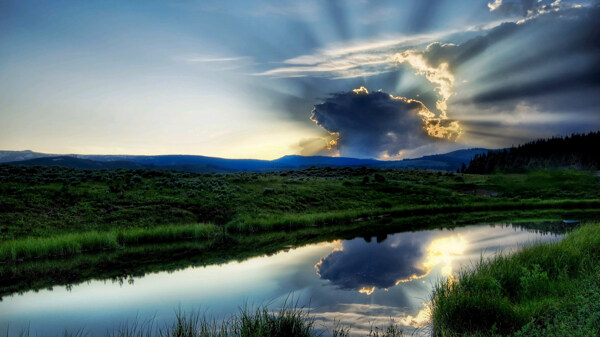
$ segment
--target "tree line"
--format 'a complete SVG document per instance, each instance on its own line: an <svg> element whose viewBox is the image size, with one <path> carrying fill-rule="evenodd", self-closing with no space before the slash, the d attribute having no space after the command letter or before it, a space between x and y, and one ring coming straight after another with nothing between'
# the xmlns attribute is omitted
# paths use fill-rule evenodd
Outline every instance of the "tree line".
<svg viewBox="0 0 600 337"><path fill-rule="evenodd" d="M486 153L475 155L468 165L462 164L461 173L487 174L497 171L506 172L517 172L535 168L569 168L600 169L600 131L584 134L577 133L564 137L555 137L547 139L541 139L507 149L497 150L491 150Z"/></svg>

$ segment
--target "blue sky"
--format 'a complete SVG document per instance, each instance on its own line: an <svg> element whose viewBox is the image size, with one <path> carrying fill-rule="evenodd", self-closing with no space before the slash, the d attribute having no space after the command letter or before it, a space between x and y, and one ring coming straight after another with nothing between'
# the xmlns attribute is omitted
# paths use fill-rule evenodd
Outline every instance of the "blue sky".
<svg viewBox="0 0 600 337"><path fill-rule="evenodd" d="M179 153L238 158L276 158L286 154L316 154L398 159L468 147L504 147L537 138L600 129L599 37L597 1L457 1L447 0L425 1L323 1L3 1L0 5L0 148L6 150L31 150L54 153L153 154Z"/></svg>

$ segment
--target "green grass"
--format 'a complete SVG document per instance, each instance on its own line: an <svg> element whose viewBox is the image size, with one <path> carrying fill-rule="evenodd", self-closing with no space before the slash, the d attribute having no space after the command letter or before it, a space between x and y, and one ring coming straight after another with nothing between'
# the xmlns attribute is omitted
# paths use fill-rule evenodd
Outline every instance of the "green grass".
<svg viewBox="0 0 600 337"><path fill-rule="evenodd" d="M562 210L595 210L600 209L600 198L590 200L537 200L481 202L466 204L444 205L430 204L432 205L399 206L387 208L355 209L308 214L293 214L277 215L267 214L239 217L227 225L227 229L237 232L259 232L285 228L290 229L309 226L345 222L351 220L379 217L383 216L400 217L423 216L434 214L452 214L486 212L493 212L531 210L545 210L549 209Z"/></svg>
<svg viewBox="0 0 600 337"><path fill-rule="evenodd" d="M192 225L174 225L160 226L146 229L136 228L117 230L111 230L104 232L93 231L80 233L70 233L45 237L31 237L0 242L0 261L12 261L53 257L65 257L87 252L111 251L129 246L148 243L169 242L190 240L209 239L219 233L217 226L206 224L194 224Z"/></svg>
<svg viewBox="0 0 600 337"><path fill-rule="evenodd" d="M47 237L26 237L0 242L0 262L17 261L45 258L62 258L84 253L111 251L151 243L163 243L223 239L227 236L246 233L262 233L283 230L296 230L309 227L325 227L359 221L374 220L385 218L403 218L404 222L421 224L421 228L432 225L423 221L446 226L451 225L445 220L435 218L449 215L457 219L462 218L462 223L492 221L496 219L508 219L517 215L523 218L538 218L545 214L553 215L558 220L563 212L568 216L575 214L585 217L592 217L600 214L600 200L551 200L547 201L480 203L468 205L442 205L395 207L387 209L357 210L340 211L311 214L252 217L233 222L224 227L210 224L168 225L145 228L130 228L58 234Z"/></svg>
<svg viewBox="0 0 600 337"><path fill-rule="evenodd" d="M443 211L445 207L465 207L469 209L470 205L510 205L522 207L544 201L587 201L600 199L600 181L592 171L560 170L542 170L519 174L496 174L487 176L412 170L378 170L362 168L314 168L303 170L266 173L204 174L171 171L137 170L90 171L55 167L17 167L0 164L0 240L7 240L30 237L46 237L59 234L139 228L196 223L209 223L230 227L267 229L280 218L283 225L293 223L324 223L332 220L343 221L365 213L379 215L394 210L416 209L436 206L433 211ZM383 177L383 181L373 179L377 175Z"/></svg>
<svg viewBox="0 0 600 337"><path fill-rule="evenodd" d="M540 244L528 247L511 256L499 255L488 261L481 261L473 269L462 271L456 279L440 283L435 290L432 299L433 310L432 317L435 334L443 336L460 336L465 335L482 336L505 335L561 335L561 331L571 336L574 331L580 331L581 336L596 336L600 333L599 306L600 292L600 224L588 224L572 232L561 242Z"/></svg>

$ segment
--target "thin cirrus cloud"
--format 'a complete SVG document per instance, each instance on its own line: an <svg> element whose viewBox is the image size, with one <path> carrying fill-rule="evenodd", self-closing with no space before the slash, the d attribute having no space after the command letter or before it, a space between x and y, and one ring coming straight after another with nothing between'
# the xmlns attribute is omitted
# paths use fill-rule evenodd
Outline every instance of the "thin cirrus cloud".
<svg viewBox="0 0 600 337"><path fill-rule="evenodd" d="M382 39L378 41L357 41L341 45L320 49L316 53L297 56L283 61L283 66L273 68L256 74L271 77L292 77L305 76L326 77L336 79L344 79L375 75L396 70L396 63L393 59L393 51L416 45L421 45L439 38L439 34L433 35L423 35Z"/></svg>

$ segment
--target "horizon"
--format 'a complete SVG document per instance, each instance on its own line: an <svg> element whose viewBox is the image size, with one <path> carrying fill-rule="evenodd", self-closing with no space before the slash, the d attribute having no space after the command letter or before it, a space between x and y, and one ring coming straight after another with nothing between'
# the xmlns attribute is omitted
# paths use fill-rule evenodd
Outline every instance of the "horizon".
<svg viewBox="0 0 600 337"><path fill-rule="evenodd" d="M116 1L65 2L58 4L34 1L8 1L0 5L0 77L0 147L12 152L27 148L39 153L97 155L192 155L223 158L273 160L287 155L330 156L383 160L402 160L472 148L500 149L538 139L600 130L600 74L597 66L600 8L596 0L537 1L471 0L458 3L451 1L308 1L302 2L265 0L257 2L186 1L163 3L123 3Z"/></svg>
<svg viewBox="0 0 600 337"><path fill-rule="evenodd" d="M90 153L47 153L28 149L24 150L6 150L0 149L0 153L5 152L27 152L48 155L60 157L58 156L125 156L123 157L132 156L150 157L167 156L191 156L222 159L233 160L251 160L274 161L286 157L294 156L307 157L317 157L342 158L366 160L389 161L418 159L427 156L443 155L454 152L467 150L476 150L481 149L494 151L499 149L488 149L476 147L471 147L467 148L462 148L450 151L451 152L444 152L428 154L422 156L416 157L397 159L375 158L368 158L346 157L338 156L316 155L289 154L285 154L279 157L272 159L264 159L244 157L237 158L208 156L200 154L169 153L161 154L126 154Z"/></svg>

